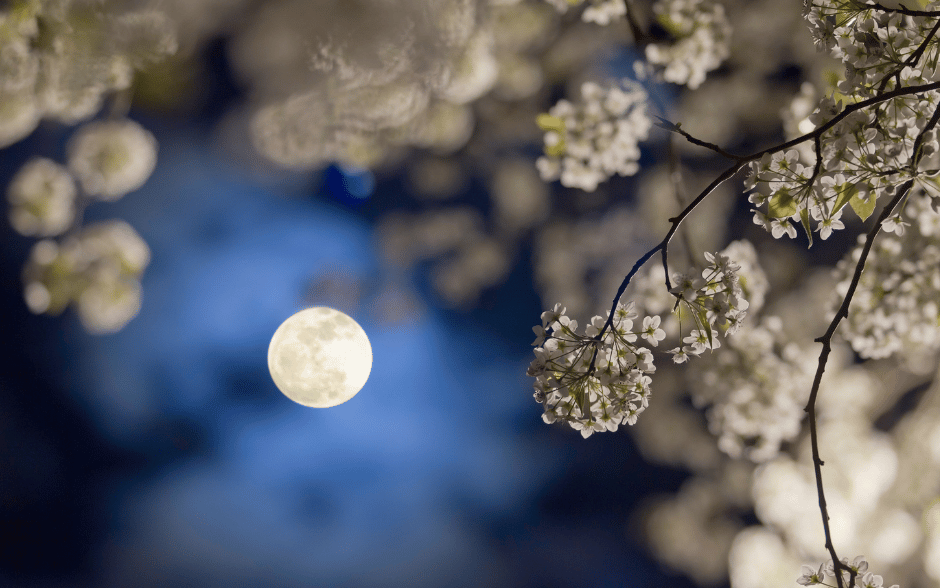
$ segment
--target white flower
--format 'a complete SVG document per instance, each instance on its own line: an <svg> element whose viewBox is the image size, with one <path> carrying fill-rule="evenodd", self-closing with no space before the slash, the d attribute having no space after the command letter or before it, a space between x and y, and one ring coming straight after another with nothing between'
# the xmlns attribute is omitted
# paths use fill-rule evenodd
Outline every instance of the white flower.
<svg viewBox="0 0 940 588"><path fill-rule="evenodd" d="M773 238L779 238L786 234L791 238L796 238L797 234L796 230L789 221L790 220L785 218L783 219L772 219L770 225Z"/></svg>
<svg viewBox="0 0 940 588"><path fill-rule="evenodd" d="M857 579L857 584L862 588L882 588L883 584L883 577L879 575L876 575L871 572L864 572L861 578Z"/></svg>
<svg viewBox="0 0 940 588"><path fill-rule="evenodd" d="M64 232L74 220L76 188L73 178L67 169L46 158L35 158L23 166L14 177L8 188L7 196L11 205L10 214L10 222L17 231L26 236L52 236Z"/></svg>
<svg viewBox="0 0 940 588"><path fill-rule="evenodd" d="M82 126L71 139L68 146L68 165L80 182L85 193L111 202L141 187L153 172L156 164L157 143L152 134L132 120L95 122Z"/></svg>
<svg viewBox="0 0 940 588"><path fill-rule="evenodd" d="M840 210L828 218L824 218L817 224L817 229L820 233L821 239L826 240L831 234L833 230L844 229L844 224L839 220L843 211Z"/></svg>
<svg viewBox="0 0 940 588"><path fill-rule="evenodd" d="M659 328L661 320L660 316L655 315L651 317L650 316L644 317L643 326L642 337L648 341L652 346L657 346L659 341L665 339L666 334L663 329Z"/></svg>
<svg viewBox="0 0 940 588"><path fill-rule="evenodd" d="M673 355L673 362L678 364L687 362L689 358L688 352L687 348L683 348L677 347L667 352Z"/></svg>
<svg viewBox="0 0 940 588"><path fill-rule="evenodd" d="M802 576L797 581L797 583L806 586L822 583L826 577L824 571L824 564L821 564L818 571L815 570L807 565L802 565Z"/></svg>
<svg viewBox="0 0 940 588"><path fill-rule="evenodd" d="M883 229L887 232L892 232L900 236L904 235L906 227L910 226L910 223L901 220L900 214L894 214L886 219L882 224Z"/></svg>

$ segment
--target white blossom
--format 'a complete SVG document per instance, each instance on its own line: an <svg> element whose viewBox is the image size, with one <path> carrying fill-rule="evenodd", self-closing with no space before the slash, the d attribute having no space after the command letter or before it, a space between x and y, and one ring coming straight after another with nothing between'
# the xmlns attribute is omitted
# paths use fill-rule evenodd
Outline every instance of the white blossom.
<svg viewBox="0 0 940 588"><path fill-rule="evenodd" d="M151 133L132 120L94 122L82 126L71 139L68 146L68 166L80 182L83 189L88 195L111 201L140 188L153 172L156 164L157 142Z"/></svg>
<svg viewBox="0 0 940 588"><path fill-rule="evenodd" d="M721 4L711 0L660 0L654 4L654 10L659 21L675 39L672 44L653 43L646 46L646 57L649 63L658 66L658 75L666 81L687 86L692 89L698 88L705 79L707 73L717 68L729 56L731 28Z"/></svg>
<svg viewBox="0 0 940 588"><path fill-rule="evenodd" d="M623 176L633 175L639 170L638 161L640 157L639 141L646 139L651 125L646 109L647 94L640 84L625 79L618 84L604 88L593 82L584 83L581 88L581 101L576 104L562 99L545 114L539 115L538 124L545 132L545 156L538 159L537 166L543 180L560 179L563 185L578 188L590 192L595 190L599 184L615 174Z"/></svg>
<svg viewBox="0 0 940 588"><path fill-rule="evenodd" d="M75 215L75 200L77 192L73 178L66 168L46 158L35 158L23 166L16 174L8 187L7 194L11 206L9 215L11 224L20 233L27 236L52 236L64 232L73 222Z"/></svg>

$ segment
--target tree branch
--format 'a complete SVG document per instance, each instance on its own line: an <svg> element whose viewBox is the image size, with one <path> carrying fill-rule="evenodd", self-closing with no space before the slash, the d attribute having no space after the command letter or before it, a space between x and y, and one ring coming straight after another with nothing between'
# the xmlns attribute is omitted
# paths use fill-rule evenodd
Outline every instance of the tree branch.
<svg viewBox="0 0 940 588"><path fill-rule="evenodd" d="M940 12L928 11L912 10L902 6L902 8L890 8L876 2L871 4L861 4L862 8L872 9L890 13L897 13L909 16L932 17L940 17Z"/></svg>
<svg viewBox="0 0 940 588"><path fill-rule="evenodd" d="M690 143L707 148L724 157L737 161L745 158L727 152L721 148L714 144L697 139L685 131L681 129L680 125L671 122L661 117L654 115L660 121L652 123L665 130L679 134L686 138Z"/></svg>
<svg viewBox="0 0 940 588"><path fill-rule="evenodd" d="M913 187L915 179L913 178L901 185L894 197L884 208L867 235L849 287L838 310L824 335L814 340L823 345L818 362L818 366L807 405L803 410L809 414L811 440L816 482L820 508L826 540L825 546L829 552L832 559L839 588L843 587L841 570L850 571L849 587L854 584L855 572L840 562L832 543L829 525L829 520L820 467L824 464L819 455L816 411L815 406L820 384L831 348L831 340L842 319L848 318L848 310L857 288L868 256L883 223ZM928 122L915 140L914 151L910 170L915 171L921 157L920 146L926 133L935 127L940 121L940 106L938 106Z"/></svg>

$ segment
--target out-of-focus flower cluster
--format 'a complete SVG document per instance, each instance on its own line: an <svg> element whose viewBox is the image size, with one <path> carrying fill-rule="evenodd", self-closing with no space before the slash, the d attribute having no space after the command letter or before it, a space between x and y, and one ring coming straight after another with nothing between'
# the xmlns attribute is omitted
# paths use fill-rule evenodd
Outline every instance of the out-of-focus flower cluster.
<svg viewBox="0 0 940 588"><path fill-rule="evenodd" d="M129 88L136 69L164 58L177 50L173 24L164 13L153 9L125 11L118 2L85 2L74 0L47 2L36 0L13 0L0 9L0 147L7 146L30 134L42 118L50 118L69 124L88 118L99 110L106 93Z"/></svg>
<svg viewBox="0 0 940 588"><path fill-rule="evenodd" d="M899 218L886 220L883 232L877 239L868 256L842 332L858 354L865 358L885 358L900 352L920 354L940 348L940 213L930 206L931 199L918 190L909 199L903 215L913 222L907 223ZM863 246L865 235L860 235L858 244L846 258L840 261L833 276L838 281L831 305L833 312L847 291ZM909 252L918 252L912 257Z"/></svg>
<svg viewBox="0 0 940 588"><path fill-rule="evenodd" d="M71 303L75 304L84 327L92 333L106 333L118 330L137 314L140 307L141 291L139 279L149 260L147 245L127 223L116 221L80 228L74 226L77 212L83 209L87 199L113 201L140 187L152 173L156 160L157 143L149 132L129 119L88 123L77 130L69 142L67 168L40 156L21 167L8 187L9 219L14 228L24 236L51 237L70 231L61 241L47 239L35 244L24 271L24 297L29 308L35 313L59 314Z"/></svg>
<svg viewBox="0 0 940 588"><path fill-rule="evenodd" d="M625 15L628 9L624 0L545 0L557 8L558 12L565 13L569 8L578 7L587 3L581 17L584 22L591 22L600 25L608 25L613 21L621 18Z"/></svg>
<svg viewBox="0 0 940 588"><path fill-rule="evenodd" d="M795 438L800 433L807 391L811 386L814 373L815 354L786 339L782 332L782 323L778 317L766 317L753 327L745 324L723 349L707 362L697 362L692 365L688 380L693 404L698 408L709 407L706 414L712 434L717 436L719 449L734 458L746 458L756 462L766 461L779 454L781 443Z"/></svg>
<svg viewBox="0 0 940 588"><path fill-rule="evenodd" d="M498 240L487 234L480 214L470 207L425 212L417 215L398 213L384 219L378 230L378 238L388 260L399 269L405 269L428 259L441 258L432 270L432 282L437 292L448 306L457 307L474 303L482 290L501 282L510 269L510 254Z"/></svg>
<svg viewBox="0 0 940 588"><path fill-rule="evenodd" d="M119 330L138 313L141 305L140 277L149 262L149 248L132 227L123 221L109 221L86 226L75 235L68 236L59 242L49 239L38 242L33 248L24 271L25 297L28 307L35 313L59 314L70 304L74 304L83 325L90 333L103 334Z"/></svg>
<svg viewBox="0 0 940 588"><path fill-rule="evenodd" d="M531 56L531 48L540 44L555 22L552 9L543 3L491 2L480 0L416 0L408 2L381 0L332 4L299 0L281 0L267 3L233 41L231 55L237 72L251 87L253 102L250 130L254 144L263 155L282 166L307 170L334 162L362 166L376 166L403 146L416 146L450 154L464 146L473 132L475 115L470 105L494 89L504 99L517 100L532 95L542 84L542 66ZM323 10L329 10L330 18L323 18Z"/></svg>
<svg viewBox="0 0 940 588"><path fill-rule="evenodd" d="M563 185L593 192L599 184L615 174L623 176L635 175L639 168L640 151L638 143L648 137L651 121L647 113L647 93L639 84L630 80L624 80L617 84L604 87L592 82L585 82L581 88L581 100L576 104L562 99L545 114L540 115L537 122L545 133L545 156L539 158L537 164L541 177L547 181L559 179Z"/></svg>
<svg viewBox="0 0 940 588"><path fill-rule="evenodd" d="M698 88L705 79L707 73L718 68L730 53L731 26L720 3L710 0L661 0L652 6L658 21L675 40L670 44L654 43L647 45L645 50L647 61L654 66L659 76L668 82L687 86L692 89Z"/></svg>

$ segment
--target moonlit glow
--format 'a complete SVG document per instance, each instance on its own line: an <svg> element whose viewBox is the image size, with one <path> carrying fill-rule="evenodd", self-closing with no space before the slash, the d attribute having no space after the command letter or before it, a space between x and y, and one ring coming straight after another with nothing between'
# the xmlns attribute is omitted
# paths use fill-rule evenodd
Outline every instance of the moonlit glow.
<svg viewBox="0 0 940 588"><path fill-rule="evenodd" d="M352 398L365 384L370 374L372 362L372 349L366 333L353 319L343 313L329 307L313 307L298 312L283 322L273 335L268 352L268 365L273 381L281 392L290 399L305 406L323 408L335 406Z"/></svg>

